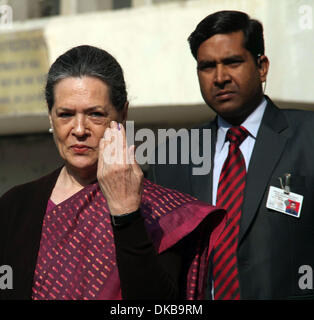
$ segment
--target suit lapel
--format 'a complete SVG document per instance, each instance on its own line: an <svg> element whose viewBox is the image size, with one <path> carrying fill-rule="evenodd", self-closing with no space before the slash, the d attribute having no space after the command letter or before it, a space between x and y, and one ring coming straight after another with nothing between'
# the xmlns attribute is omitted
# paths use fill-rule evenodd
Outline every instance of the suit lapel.
<svg viewBox="0 0 314 320"><path fill-rule="evenodd" d="M246 186L239 234L239 245L245 234L252 222L256 214L263 196L265 192L273 171L281 156L286 144L288 138L286 133L288 126L284 114L267 98L268 102L262 121L257 137L251 158L248 170Z"/></svg>
<svg viewBox="0 0 314 320"><path fill-rule="evenodd" d="M217 124L216 120L214 120L202 129L211 129L211 165L210 172L205 175L193 175L192 172L193 165L190 161L190 169L189 167L190 172L191 182L193 195L200 200L212 204L212 192L213 170L213 165L215 149L216 140L217 132ZM200 131L200 140L199 150L203 150L203 138Z"/></svg>

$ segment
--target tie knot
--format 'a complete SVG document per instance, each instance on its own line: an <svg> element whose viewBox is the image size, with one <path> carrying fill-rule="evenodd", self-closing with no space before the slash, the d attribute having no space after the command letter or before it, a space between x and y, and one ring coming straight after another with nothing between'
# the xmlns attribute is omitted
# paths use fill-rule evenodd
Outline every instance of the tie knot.
<svg viewBox="0 0 314 320"><path fill-rule="evenodd" d="M227 131L226 140L230 141L230 143L233 143L237 145L238 146L240 146L243 141L245 140L249 133L243 126L239 126L237 127L233 127L231 128Z"/></svg>

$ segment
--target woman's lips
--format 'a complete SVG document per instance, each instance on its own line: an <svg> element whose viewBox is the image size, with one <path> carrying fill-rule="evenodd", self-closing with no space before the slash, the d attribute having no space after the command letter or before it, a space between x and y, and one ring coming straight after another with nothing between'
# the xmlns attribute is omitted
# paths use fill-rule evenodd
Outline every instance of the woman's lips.
<svg viewBox="0 0 314 320"><path fill-rule="evenodd" d="M85 153L91 149L89 146L81 145L73 145L75 146L71 146L71 149L76 153L81 154Z"/></svg>

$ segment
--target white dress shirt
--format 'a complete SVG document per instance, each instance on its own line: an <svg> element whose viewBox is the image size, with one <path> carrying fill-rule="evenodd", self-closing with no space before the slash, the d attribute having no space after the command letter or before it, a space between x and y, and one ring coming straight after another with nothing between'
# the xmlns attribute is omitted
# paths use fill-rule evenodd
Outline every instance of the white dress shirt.
<svg viewBox="0 0 314 320"><path fill-rule="evenodd" d="M212 200L212 204L216 206L216 201L218 185L220 174L224 163L227 157L229 149L229 141L225 141L225 139L228 129L233 126L227 122L222 118L218 115L218 124L217 137L214 160L213 169L213 181ZM254 146L256 138L261 122L266 106L267 102L264 97L260 104L248 117L241 125L248 130L249 134L247 138L241 143L240 148L244 158L247 171Z"/></svg>

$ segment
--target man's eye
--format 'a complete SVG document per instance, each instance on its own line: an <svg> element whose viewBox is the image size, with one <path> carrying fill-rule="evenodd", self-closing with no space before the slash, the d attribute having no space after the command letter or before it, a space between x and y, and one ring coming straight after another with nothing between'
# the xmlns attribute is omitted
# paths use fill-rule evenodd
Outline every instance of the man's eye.
<svg viewBox="0 0 314 320"><path fill-rule="evenodd" d="M209 63L206 63L198 65L197 69L202 71L203 70L210 70L214 68L215 66L215 64Z"/></svg>
<svg viewBox="0 0 314 320"><path fill-rule="evenodd" d="M63 118L67 118L72 116L72 114L70 113L62 112L64 113L60 113L59 116L59 117Z"/></svg>
<svg viewBox="0 0 314 320"><path fill-rule="evenodd" d="M230 60L232 61L228 61L226 64L232 67L235 67L240 65L243 61L239 60Z"/></svg>

